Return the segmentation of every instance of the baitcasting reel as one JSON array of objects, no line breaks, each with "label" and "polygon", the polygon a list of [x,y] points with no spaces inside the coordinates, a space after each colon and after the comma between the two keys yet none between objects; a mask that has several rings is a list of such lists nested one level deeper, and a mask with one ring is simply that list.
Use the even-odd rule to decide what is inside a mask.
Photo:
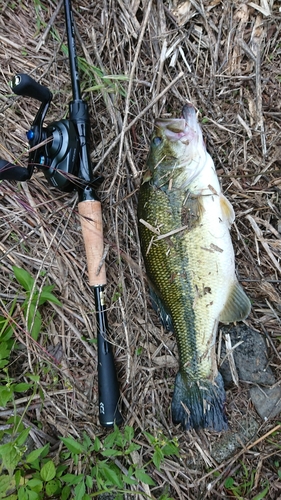
[{"label": "baitcasting reel", "polygon": [[[39,84],[27,74],[17,74],[13,79],[11,85],[12,91],[18,95],[30,97],[40,101],[41,105],[32,124],[30,129],[27,133],[30,149],[27,169],[9,163],[4,160],[0,160],[0,179],[7,179],[21,181],[25,181],[31,178],[35,167],[42,170],[49,183],[63,192],[72,192],[77,186],[77,181],[81,190],[85,183],[95,188],[99,186],[103,180],[100,176],[96,179],[87,179],[88,175],[81,171],[81,157],[83,146],[81,147],[81,133],[86,147],[87,135],[87,126],[89,122],[87,105],[82,100],[72,101],[69,106],[69,119],[62,120],[53,122],[45,128],[43,124],[52,99],[52,94],[48,88]],[[82,130],[76,130],[79,123],[83,123]]]}]

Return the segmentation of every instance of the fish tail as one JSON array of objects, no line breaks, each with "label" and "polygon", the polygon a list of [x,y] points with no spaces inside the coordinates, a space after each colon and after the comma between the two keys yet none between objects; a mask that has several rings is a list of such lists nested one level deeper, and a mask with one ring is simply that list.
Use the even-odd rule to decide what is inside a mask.
[{"label": "fish tail", "polygon": [[225,397],[225,393],[223,381],[221,374],[219,372],[213,383],[211,381],[204,379],[194,381],[190,381],[187,373],[182,369],[176,376],[174,392],[172,402],[172,419],[175,424],[181,423],[183,430],[203,428],[208,428],[219,432],[228,428],[227,420],[224,409]]}]

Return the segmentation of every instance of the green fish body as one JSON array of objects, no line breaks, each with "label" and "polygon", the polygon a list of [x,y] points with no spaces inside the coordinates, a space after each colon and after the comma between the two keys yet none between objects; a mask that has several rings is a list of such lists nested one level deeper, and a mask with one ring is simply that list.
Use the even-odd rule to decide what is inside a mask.
[{"label": "green fish body", "polygon": [[217,369],[215,346],[218,322],[229,323],[246,318],[250,310],[250,302],[236,278],[234,253],[229,230],[234,218],[233,208],[221,191],[212,159],[206,150],[194,108],[190,105],[185,105],[182,119],[157,119],[147,162],[147,167],[139,193],[138,209],[139,229],[142,252],[153,298],[163,320],[175,332],[179,354],[179,371],[176,378],[172,404],[172,416],[174,423],[181,423],[184,429],[197,428],[209,428],[218,431],[228,428],[224,410],[225,394],[222,378]]}]

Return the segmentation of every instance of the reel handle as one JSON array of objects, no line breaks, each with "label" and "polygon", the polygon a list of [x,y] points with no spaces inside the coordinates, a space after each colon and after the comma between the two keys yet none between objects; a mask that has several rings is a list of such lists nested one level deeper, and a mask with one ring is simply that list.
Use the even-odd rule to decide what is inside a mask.
[{"label": "reel handle", "polygon": [[41,102],[49,102],[52,98],[52,94],[48,88],[40,84],[33,79],[29,75],[20,73],[21,74],[16,74],[11,83],[12,90],[15,94],[30,97],[35,99]]}]

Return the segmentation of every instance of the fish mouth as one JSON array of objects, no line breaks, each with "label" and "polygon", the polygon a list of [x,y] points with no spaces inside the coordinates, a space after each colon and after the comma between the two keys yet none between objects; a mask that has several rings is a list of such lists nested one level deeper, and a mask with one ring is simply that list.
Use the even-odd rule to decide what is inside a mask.
[{"label": "fish mouth", "polygon": [[168,139],[174,142],[179,141],[186,143],[187,141],[190,142],[191,136],[194,136],[198,130],[198,126],[196,114],[194,106],[190,103],[183,106],[182,113],[182,118],[158,118],[155,123],[156,129],[160,129],[165,134]]},{"label": "fish mouth", "polygon": [[195,119],[197,123],[197,121],[195,109],[193,105],[190,103],[188,103],[183,106],[182,115],[186,123],[190,125],[190,122],[194,121]]}]

